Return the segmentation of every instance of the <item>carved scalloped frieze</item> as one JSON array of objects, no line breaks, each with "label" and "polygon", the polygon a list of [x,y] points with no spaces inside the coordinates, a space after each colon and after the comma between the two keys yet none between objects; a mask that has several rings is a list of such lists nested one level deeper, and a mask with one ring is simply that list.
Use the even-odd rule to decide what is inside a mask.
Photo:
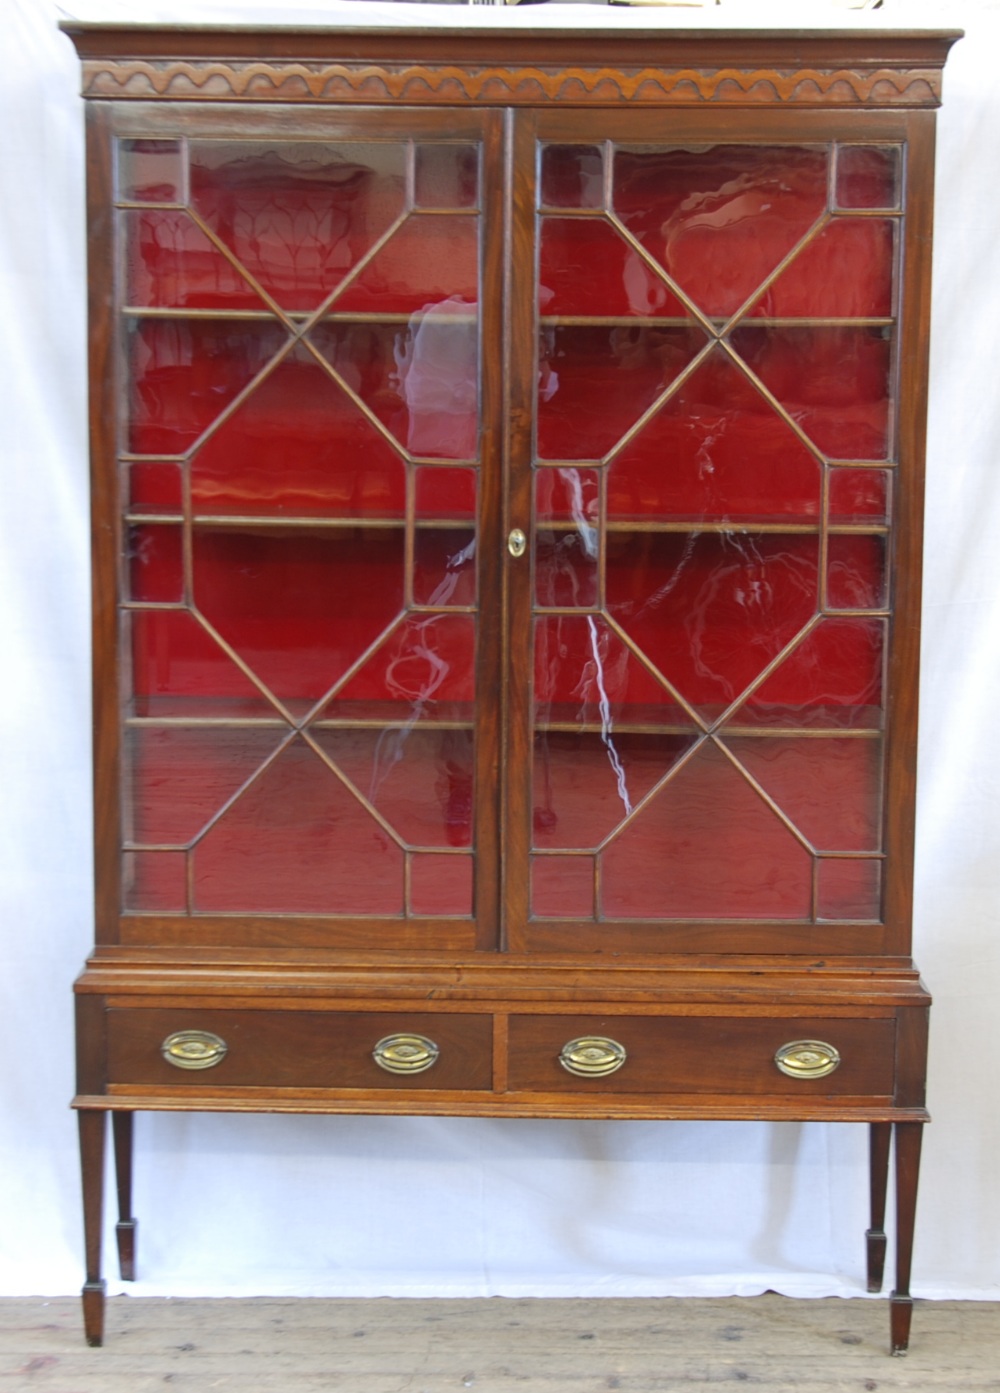
[{"label": "carved scalloped frieze", "polygon": [[538,104],[564,102],[579,105],[670,104],[809,104],[819,106],[937,106],[940,101],[940,72],[937,68],[860,70],[696,69],[515,68],[438,65],[240,61],[133,60],[105,61],[85,60],[82,91],[87,98],[124,99],[300,101],[433,104],[467,100],[491,104]]}]

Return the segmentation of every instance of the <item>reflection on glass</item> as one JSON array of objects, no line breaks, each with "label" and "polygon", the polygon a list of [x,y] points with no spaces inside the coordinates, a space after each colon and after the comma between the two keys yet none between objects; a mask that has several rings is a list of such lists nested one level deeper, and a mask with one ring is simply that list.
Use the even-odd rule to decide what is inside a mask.
[{"label": "reflection on glass", "polygon": [[206,320],[133,320],[127,325],[128,415],[125,438],[129,452],[148,455],[181,454],[190,447],[289,340],[287,333],[277,322],[248,325]]},{"label": "reflection on glass", "polygon": [[602,152],[599,146],[549,144],[541,146],[540,177],[540,201],[543,206],[574,208],[595,208],[603,205],[603,165]]},{"label": "reflection on glass", "polygon": [[607,220],[595,218],[564,218],[548,217],[541,220],[538,284],[538,310],[541,315],[644,316],[688,316],[685,308],[665,283]]},{"label": "reflection on glass", "polygon": [[126,139],[118,142],[118,197],[125,201],[160,203],[180,202],[183,198],[183,159],[180,140]]},{"label": "reflection on glass", "polygon": [[539,353],[537,447],[539,458],[557,460],[597,460],[611,450],[704,345],[704,334],[694,329],[636,325],[632,326],[564,326],[543,329]]},{"label": "reflection on glass", "polygon": [[464,304],[466,315],[472,314],[478,295],[478,258],[479,220],[477,216],[412,214],[374,254],[332,304],[336,312],[421,313],[431,304]]},{"label": "reflection on glass", "polygon": [[876,609],[884,607],[886,602],[886,546],[884,537],[861,535],[831,535],[828,543],[827,606],[832,609]]},{"label": "reflection on glass", "polygon": [[731,719],[734,725],[819,727],[871,729],[880,727],[884,654],[886,645],[886,621],[875,618],[822,618],[742,704]]},{"label": "reflection on glass", "polygon": [[841,145],[837,150],[836,200],[840,208],[877,208],[894,209],[899,207],[900,146],[863,146]]},{"label": "reflection on glass", "polygon": [[[568,468],[546,468],[535,472],[536,524],[534,531],[534,569],[536,604],[542,607],[591,607],[598,603],[599,573],[597,471]],[[554,511],[560,514],[559,520],[551,516]],[[544,525],[549,518],[554,525]]]},{"label": "reflection on glass", "polygon": [[473,530],[421,528],[416,531],[414,542],[413,585],[413,603],[436,608],[449,608],[474,605],[476,598],[476,539]]},{"label": "reflection on glass", "polygon": [[610,518],[683,518],[713,520],[818,520],[821,481],[818,461],[762,394],[719,348],[707,357],[637,434],[616,455],[609,470],[608,511]]},{"label": "reflection on glass", "polygon": [[240,309],[264,311],[267,305],[228,259],[211,241],[186,212],[145,209],[124,213],[126,300],[130,306],[151,307]]},{"label": "reflection on glass", "polygon": [[614,208],[623,223],[706,315],[731,316],[788,255],[826,209],[828,152],[825,147],[735,145],[665,150],[616,150],[614,164]]},{"label": "reflection on glass", "polygon": [[134,601],[176,603],[183,599],[184,584],[181,529],[177,526],[143,526],[132,526],[128,529],[127,554],[129,597]]},{"label": "reflection on glass", "polygon": [[246,141],[194,141],[190,143],[191,200],[194,208],[249,272],[287,311],[317,308],[404,211],[404,145],[395,143],[252,142]]},{"label": "reflection on glass", "polygon": [[338,692],[323,714],[329,717],[345,715],[354,709],[381,710],[388,718],[404,716],[413,720],[470,719],[469,705],[474,698],[475,619],[471,615],[409,615],[398,622]]},{"label": "reflection on glass", "polygon": [[818,594],[818,536],[739,533],[641,533],[609,535],[607,547],[607,609],[646,656],[687,701],[714,719],[745,690],[814,616]]},{"label": "reflection on glass", "polygon": [[544,849],[595,849],[619,828],[692,746],[693,736],[686,734],[665,734],[620,730],[609,722],[603,732],[552,730],[537,733],[533,769],[533,846]]},{"label": "reflection on glass", "polygon": [[829,485],[829,519],[832,524],[853,524],[864,523],[883,524],[888,522],[890,471],[879,469],[860,469],[836,468],[830,470]]},{"label": "reflection on glass", "polygon": [[365,730],[317,728],[313,737],[330,761],[383,819],[400,840],[413,847],[458,847],[471,845],[473,824],[473,731],[466,729],[435,729],[431,724],[398,724],[390,728]]}]

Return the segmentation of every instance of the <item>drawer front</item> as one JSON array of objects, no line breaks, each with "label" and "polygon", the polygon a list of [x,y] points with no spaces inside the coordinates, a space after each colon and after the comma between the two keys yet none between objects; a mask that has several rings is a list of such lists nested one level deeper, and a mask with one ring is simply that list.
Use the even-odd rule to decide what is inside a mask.
[{"label": "drawer front", "polygon": [[[647,1093],[714,1093],[732,1095],[890,1096],[894,1081],[895,1019],[797,1018],[554,1016],[511,1016],[508,1087],[513,1091]],[[774,1055],[786,1045],[808,1041],[833,1046],[840,1062],[822,1077],[809,1077],[808,1069],[822,1063],[822,1051],[797,1051],[787,1067],[801,1071],[792,1078],[777,1066]],[[573,1073],[559,1061],[568,1042],[582,1041],[566,1062],[591,1073]],[[624,1059],[614,1050],[614,1044],[623,1047]]]},{"label": "drawer front", "polygon": [[[490,1089],[492,1082],[492,1019],[486,1015],[447,1013],[206,1010],[192,1009],[110,1009],[107,1014],[109,1083],[125,1085],[153,1084],[211,1088],[252,1087],[396,1089]],[[165,1041],[184,1032],[195,1032],[193,1045],[182,1039],[175,1048],[180,1064],[170,1063],[161,1052]],[[377,1044],[389,1040],[382,1053],[388,1068],[379,1066],[372,1055]],[[224,1051],[205,1039],[205,1035],[224,1041]],[[436,1048],[436,1055],[419,1042],[421,1038]],[[218,1062],[204,1063],[214,1055],[222,1054]]]}]

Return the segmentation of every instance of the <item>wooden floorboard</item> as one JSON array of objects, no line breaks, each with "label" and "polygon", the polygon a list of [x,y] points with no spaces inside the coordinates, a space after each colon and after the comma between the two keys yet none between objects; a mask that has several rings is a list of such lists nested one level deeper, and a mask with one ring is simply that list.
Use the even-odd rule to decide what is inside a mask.
[{"label": "wooden floorboard", "polygon": [[0,1301],[0,1390],[44,1390],[48,1393],[145,1393],[166,1388],[194,1393],[456,1393],[468,1388],[476,1393],[683,1393],[687,1390],[744,1385],[758,1393],[870,1393],[897,1390],[1000,1390],[1000,1304],[948,1302],[917,1304],[911,1353],[897,1360],[887,1354],[888,1311],[885,1302],[789,1299],[768,1295],[751,1299],[687,1300],[323,1300],[301,1299],[179,1300],[116,1298],[109,1301],[106,1344],[96,1351],[85,1346],[75,1299],[16,1298]]}]

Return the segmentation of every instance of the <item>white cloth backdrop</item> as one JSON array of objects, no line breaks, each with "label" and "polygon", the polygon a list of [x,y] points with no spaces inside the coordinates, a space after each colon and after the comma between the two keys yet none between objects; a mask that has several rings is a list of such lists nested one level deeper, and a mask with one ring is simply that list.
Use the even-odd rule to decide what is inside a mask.
[{"label": "white cloth backdrop", "polygon": [[[867,1191],[863,1126],[596,1123],[482,1120],[176,1116],[141,1114],[137,1121],[138,1294],[728,1294],[774,1289],[794,1295],[860,1294]],[[76,59],[51,0],[0,0],[0,463],[0,907],[3,955],[0,977],[0,1292],[53,1294],[80,1287],[81,1237],[72,1096],[71,982],[91,943],[82,127]],[[1000,1297],[1000,1122],[997,1033],[1000,998],[1000,741],[1000,393],[996,363],[1000,218],[1000,5],[957,3],[922,12],[905,0],[888,1],[868,22],[966,25],[946,75],[941,128],[929,482],[916,940],[916,956],[935,995],[929,1096],[935,1120],[926,1137],[914,1290],[924,1296]],[[253,19],[259,5],[98,3],[86,18]],[[581,17],[619,22],[703,22],[699,13],[590,11]],[[567,8],[511,11],[507,22],[549,24],[577,18]],[[704,15],[758,22],[776,13],[741,0]],[[777,19],[830,23],[828,4],[779,7]],[[499,12],[447,10],[440,20],[494,21]],[[387,5],[353,6],[361,21],[405,13]]]}]

